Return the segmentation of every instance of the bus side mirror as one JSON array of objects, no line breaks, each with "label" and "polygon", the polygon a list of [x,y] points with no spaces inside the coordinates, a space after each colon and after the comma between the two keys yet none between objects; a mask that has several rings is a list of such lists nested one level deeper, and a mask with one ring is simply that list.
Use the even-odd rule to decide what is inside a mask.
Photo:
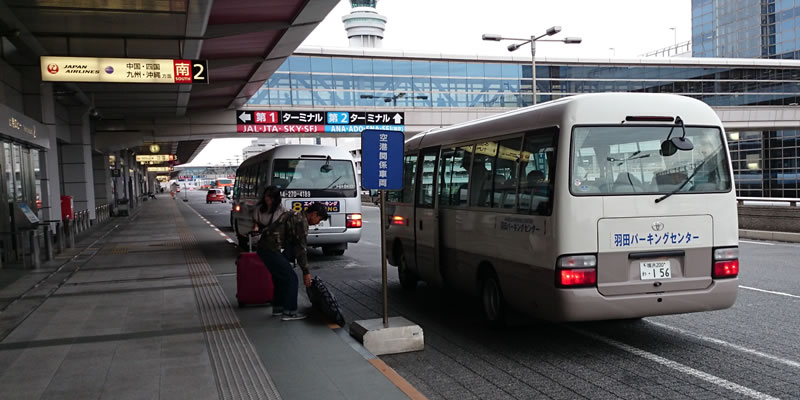
[{"label": "bus side mirror", "polygon": [[662,142],[660,148],[660,154],[666,157],[674,155],[678,150],[684,151],[688,151],[693,149],[694,147],[692,143],[688,138],[682,137],[673,137],[669,139]]}]

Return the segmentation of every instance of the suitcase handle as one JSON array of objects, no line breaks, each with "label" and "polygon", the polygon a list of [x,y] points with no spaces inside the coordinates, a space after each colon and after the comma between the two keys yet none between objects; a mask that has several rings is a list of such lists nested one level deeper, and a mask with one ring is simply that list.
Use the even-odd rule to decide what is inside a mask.
[{"label": "suitcase handle", "polygon": [[260,235],[260,232],[251,231],[248,235],[248,238],[249,252],[253,253],[253,249],[252,248],[253,246],[252,241],[253,243],[253,238]]}]

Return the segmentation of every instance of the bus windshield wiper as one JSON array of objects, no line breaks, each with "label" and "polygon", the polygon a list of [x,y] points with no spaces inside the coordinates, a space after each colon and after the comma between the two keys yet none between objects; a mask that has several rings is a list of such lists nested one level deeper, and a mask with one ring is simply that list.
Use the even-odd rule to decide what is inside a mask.
[{"label": "bus windshield wiper", "polygon": [[655,200],[655,203],[659,203],[672,195],[680,191],[695,175],[703,165],[707,159],[704,159],[698,164],[692,172],[683,182],[679,187],[668,193]]},{"label": "bus windshield wiper", "polygon": [[338,177],[325,188],[325,189],[329,189],[338,181],[343,177],[341,175]]}]

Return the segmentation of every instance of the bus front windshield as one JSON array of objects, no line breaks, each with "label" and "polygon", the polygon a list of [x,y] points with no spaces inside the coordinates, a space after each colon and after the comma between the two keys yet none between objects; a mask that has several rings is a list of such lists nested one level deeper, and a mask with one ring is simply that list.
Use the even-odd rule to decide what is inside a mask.
[{"label": "bus front windshield", "polygon": [[672,129],[672,138],[684,135],[682,127],[664,126],[628,126],[581,126],[573,128],[572,143],[570,186],[571,193],[578,196],[616,194],[665,194],[673,192],[726,192],[732,189],[725,148],[720,129],[711,127],[686,127],[686,136],[694,146],[693,150],[678,151],[671,155],[663,156],[659,148]]},{"label": "bus front windshield", "polygon": [[352,162],[347,160],[339,160],[275,159],[273,166],[273,184],[283,189],[290,190],[333,191],[356,192],[356,182]]}]

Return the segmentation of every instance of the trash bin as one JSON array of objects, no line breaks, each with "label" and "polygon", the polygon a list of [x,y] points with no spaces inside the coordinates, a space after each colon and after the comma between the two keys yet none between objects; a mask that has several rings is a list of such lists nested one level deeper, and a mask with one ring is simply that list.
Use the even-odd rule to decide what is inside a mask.
[{"label": "trash bin", "polygon": [[72,196],[63,195],[61,198],[61,206],[62,220],[67,219],[74,220],[74,207],[73,200]]}]

